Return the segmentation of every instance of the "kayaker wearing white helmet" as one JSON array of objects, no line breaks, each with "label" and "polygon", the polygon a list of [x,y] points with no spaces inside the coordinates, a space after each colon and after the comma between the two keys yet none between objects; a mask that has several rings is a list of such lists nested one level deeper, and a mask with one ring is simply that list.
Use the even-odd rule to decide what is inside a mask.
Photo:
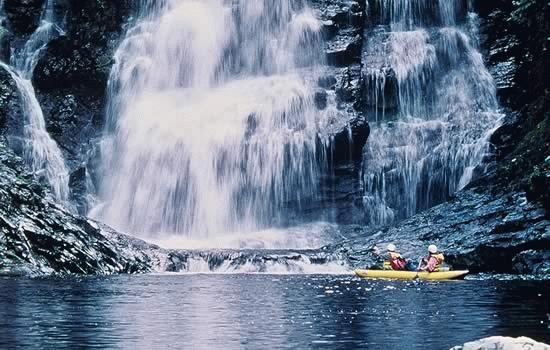
[{"label": "kayaker wearing white helmet", "polygon": [[387,254],[387,259],[384,260],[383,267],[384,270],[407,270],[407,262],[397,250],[394,244],[391,243],[387,245],[388,256]]},{"label": "kayaker wearing white helmet", "polygon": [[439,271],[444,261],[444,256],[438,249],[436,245],[431,244],[428,248],[429,255],[422,259],[422,263],[420,265],[419,270],[424,271],[431,272],[435,272]]}]

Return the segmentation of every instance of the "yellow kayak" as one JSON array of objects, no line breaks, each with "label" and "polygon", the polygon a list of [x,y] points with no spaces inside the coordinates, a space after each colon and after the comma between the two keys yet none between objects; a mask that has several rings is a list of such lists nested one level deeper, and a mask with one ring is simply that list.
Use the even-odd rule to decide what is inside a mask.
[{"label": "yellow kayak", "polygon": [[380,278],[395,279],[412,280],[416,279],[427,280],[442,280],[459,279],[463,278],[470,272],[467,270],[445,271],[439,272],[425,272],[407,271],[385,270],[375,270],[357,269],[354,271],[360,278]]}]

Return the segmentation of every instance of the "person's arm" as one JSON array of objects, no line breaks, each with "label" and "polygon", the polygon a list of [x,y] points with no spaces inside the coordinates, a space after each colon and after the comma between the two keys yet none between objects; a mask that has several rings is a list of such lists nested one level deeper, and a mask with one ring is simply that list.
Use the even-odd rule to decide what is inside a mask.
[{"label": "person's arm", "polygon": [[425,271],[426,267],[426,260],[423,256],[422,259],[421,257],[418,263],[417,270],[418,271]]}]

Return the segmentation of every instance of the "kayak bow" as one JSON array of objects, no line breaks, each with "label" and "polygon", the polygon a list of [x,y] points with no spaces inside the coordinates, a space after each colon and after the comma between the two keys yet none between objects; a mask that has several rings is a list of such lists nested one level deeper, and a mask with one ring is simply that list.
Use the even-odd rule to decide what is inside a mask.
[{"label": "kayak bow", "polygon": [[356,275],[362,278],[380,278],[395,279],[412,280],[416,279],[427,280],[439,280],[462,279],[470,272],[467,270],[446,271],[438,272],[425,272],[407,271],[385,270],[377,270],[357,269],[354,271]]}]

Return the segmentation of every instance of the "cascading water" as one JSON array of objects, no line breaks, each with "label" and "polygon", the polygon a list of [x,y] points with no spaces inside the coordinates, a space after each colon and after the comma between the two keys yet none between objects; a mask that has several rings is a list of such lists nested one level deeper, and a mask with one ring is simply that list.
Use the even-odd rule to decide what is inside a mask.
[{"label": "cascading water", "polygon": [[111,136],[104,141],[104,166],[100,197],[105,203],[92,211],[93,215],[120,229],[144,235],[173,233],[202,238],[225,232],[254,230],[277,223],[282,209],[288,202],[297,202],[314,191],[324,152],[318,131],[326,124],[331,110],[317,111],[314,105],[314,88],[322,61],[321,25],[304,1],[281,0],[237,1],[209,0],[170,0],[145,5],[141,19],[131,28],[117,51],[109,85],[110,101],[107,123]]},{"label": "cascading water", "polygon": [[22,137],[22,145],[23,159],[31,171],[39,178],[48,183],[55,198],[61,203],[68,204],[69,192],[69,174],[61,151],[56,143],[47,132],[43,113],[37,98],[31,81],[33,72],[40,54],[52,37],[61,33],[61,29],[55,25],[53,10],[53,0],[48,0],[44,6],[40,25],[21,48],[13,49],[9,65],[0,61],[0,66],[9,72],[19,90],[23,115],[27,117]]},{"label": "cascading water", "polygon": [[489,150],[488,138],[500,120],[495,87],[491,76],[485,67],[482,58],[465,29],[469,24],[457,25],[473,16],[466,16],[467,9],[463,1],[441,0],[437,1],[419,0],[374,0],[375,8],[382,23],[372,31],[367,50],[376,50],[385,58],[367,62],[365,69],[372,107],[371,122],[375,122],[365,149],[363,179],[365,190],[364,202],[369,223],[375,225],[386,224],[395,219],[406,217],[443,201],[470,182],[475,168],[481,165]]}]

